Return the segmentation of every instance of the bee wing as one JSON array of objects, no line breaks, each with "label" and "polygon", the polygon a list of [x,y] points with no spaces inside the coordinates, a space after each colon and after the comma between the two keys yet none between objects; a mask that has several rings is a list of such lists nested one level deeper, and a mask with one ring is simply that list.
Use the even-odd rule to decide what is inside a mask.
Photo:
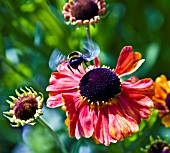
[{"label": "bee wing", "polygon": [[55,71],[56,70],[58,65],[64,60],[66,59],[66,56],[61,53],[58,49],[54,49],[54,50],[51,55],[49,59],[49,66],[52,71]]},{"label": "bee wing", "polygon": [[83,48],[85,53],[83,54],[83,58],[88,61],[91,61],[92,60],[99,55],[100,51],[100,49],[97,43],[94,42],[90,40],[86,40],[84,41],[83,42]]}]

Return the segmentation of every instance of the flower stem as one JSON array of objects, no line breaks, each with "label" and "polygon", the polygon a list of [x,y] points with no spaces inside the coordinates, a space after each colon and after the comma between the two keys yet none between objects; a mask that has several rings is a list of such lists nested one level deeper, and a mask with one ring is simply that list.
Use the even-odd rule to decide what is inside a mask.
[{"label": "flower stem", "polygon": [[46,122],[45,120],[40,117],[38,117],[37,120],[45,127],[46,127],[51,134],[55,140],[58,146],[59,148],[60,146],[60,148],[63,153],[67,153],[67,151],[64,145],[60,140],[58,136]]},{"label": "flower stem", "polygon": [[88,25],[86,25],[86,30],[87,40],[90,46],[89,46],[91,50],[94,48],[91,37],[90,30],[90,26]]},{"label": "flower stem", "polygon": [[88,24],[86,27],[86,33],[88,41],[92,41],[91,40],[90,27]]}]

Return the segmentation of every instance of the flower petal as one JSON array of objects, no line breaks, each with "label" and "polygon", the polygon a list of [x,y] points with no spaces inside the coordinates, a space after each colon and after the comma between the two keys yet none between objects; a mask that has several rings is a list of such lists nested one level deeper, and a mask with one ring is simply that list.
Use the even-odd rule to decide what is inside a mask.
[{"label": "flower petal", "polygon": [[63,63],[58,66],[58,68],[59,72],[54,72],[51,74],[50,83],[50,84],[46,89],[49,93],[49,98],[47,100],[47,107],[51,107],[52,108],[60,106],[62,106],[62,93],[71,93],[73,94],[78,90],[80,78],[84,75],[79,72],[75,72],[75,75],[69,70],[66,63]]},{"label": "flower petal", "polygon": [[53,91],[56,92],[60,93],[65,92],[72,90],[74,91],[74,90],[78,88],[79,84],[79,80],[81,79],[75,77],[69,76],[69,75],[57,72],[53,72],[50,79],[50,84],[52,85],[49,85],[46,89],[46,91],[53,92]]},{"label": "flower petal", "polygon": [[79,119],[80,123],[83,128],[84,133],[84,137],[88,138],[92,136],[94,130],[93,119],[93,113],[94,113],[92,109],[90,109],[88,105],[86,105],[80,110]]},{"label": "flower petal", "polygon": [[169,128],[170,126],[170,121],[169,123],[170,119],[170,114],[166,114],[168,115],[163,116],[161,122],[162,120],[162,123],[166,126],[164,127]]},{"label": "flower petal", "polygon": [[78,109],[79,109],[80,105],[82,102],[81,98],[79,97],[79,93],[77,92],[73,92],[75,93],[63,93],[62,95],[64,104],[66,108],[66,110],[70,118],[71,119]]},{"label": "flower petal", "polygon": [[[143,107],[145,107],[152,108],[153,106],[153,101],[147,96],[140,94],[128,94],[128,98],[134,100],[135,104],[139,105]],[[132,101],[131,103],[133,103]]]},{"label": "flower petal", "polygon": [[79,66],[78,69],[79,70],[71,68],[71,71],[68,67],[68,62],[62,62],[57,68],[58,72],[65,74],[68,76],[75,77],[76,78],[80,78],[78,79],[82,78],[82,77],[85,73],[85,71],[82,66]]},{"label": "flower petal", "polygon": [[92,135],[91,130],[93,122],[92,123],[92,118],[90,116],[89,112],[86,110],[90,109],[85,107],[88,107],[84,104],[87,104],[83,101],[82,100],[78,94],[75,94],[78,96],[73,96],[70,94],[63,94],[63,97],[65,105],[66,110],[68,114],[69,124],[70,136],[76,136],[77,140],[78,139],[83,135],[86,137],[90,137]]},{"label": "flower petal", "polygon": [[136,133],[139,129],[137,122],[131,117],[124,113],[118,106],[114,105],[108,107],[109,117],[109,128],[111,136],[117,140],[123,140],[123,138],[130,136],[132,133]]},{"label": "flower petal", "polygon": [[156,79],[155,84],[155,94],[153,98],[156,103],[156,100],[159,104],[159,100],[163,100],[164,102],[165,105],[165,100],[167,96],[168,93],[170,93],[170,87],[169,83],[170,81],[167,80],[166,76],[162,75]]},{"label": "flower petal", "polygon": [[109,129],[109,125],[108,110],[107,108],[101,108],[99,112],[98,117],[97,124],[96,122],[93,138],[94,136],[95,141],[96,141],[107,146],[111,143],[110,142],[116,143],[116,140],[112,138],[112,136],[110,134]]},{"label": "flower petal", "polygon": [[120,77],[131,74],[132,73],[138,69],[144,61],[144,59],[141,60],[142,57],[140,53],[138,52],[133,53],[133,48],[130,46],[125,46],[122,50],[120,54],[120,56],[118,60],[117,67],[116,65],[115,73],[116,73],[121,76]]},{"label": "flower petal", "polygon": [[100,62],[99,58],[96,57],[94,60],[94,66],[99,67],[100,66]]},{"label": "flower petal", "polygon": [[[77,120],[73,122],[73,120],[71,123],[69,127],[70,129],[70,136],[74,136],[75,134],[76,139],[80,139],[82,135],[83,137],[84,133],[83,128],[82,126],[79,119],[78,120],[78,116],[76,116],[77,118],[76,117]],[[75,123],[75,127],[74,125]],[[75,117],[74,118],[75,120]]]},{"label": "flower petal", "polygon": [[132,119],[135,119],[137,123],[140,123],[140,119],[143,118],[143,119],[147,119],[149,115],[153,114],[152,113],[150,109],[153,108],[153,104],[152,100],[148,97],[144,95],[140,94],[126,94],[122,93],[123,94],[119,95],[120,101],[121,101],[120,104],[122,108],[126,113],[128,115],[132,117],[134,118]]},{"label": "flower petal", "polygon": [[157,96],[155,94],[152,98],[152,99],[154,103],[154,108],[160,111],[158,112],[162,114],[163,113],[164,114],[165,113],[166,114],[168,110],[168,108],[166,106],[165,100],[163,100],[155,97]]},{"label": "flower petal", "polygon": [[135,82],[132,82],[128,80],[122,81],[122,92],[126,93],[127,94],[132,94],[130,93],[137,94],[141,94],[146,95],[150,97],[152,97],[154,94],[154,83],[152,79],[148,78],[140,80],[139,80]]},{"label": "flower petal", "polygon": [[58,107],[63,105],[62,98],[61,94],[56,94],[58,95],[51,96],[48,98],[46,103],[47,105],[47,107],[53,108]]}]

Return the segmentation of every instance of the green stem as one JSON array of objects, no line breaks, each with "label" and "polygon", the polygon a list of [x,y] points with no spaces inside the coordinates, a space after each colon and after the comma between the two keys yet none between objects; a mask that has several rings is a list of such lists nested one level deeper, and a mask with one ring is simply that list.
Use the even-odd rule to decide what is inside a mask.
[{"label": "green stem", "polygon": [[129,146],[129,151],[130,149],[129,153],[134,152],[140,148],[141,144],[143,144],[146,138],[150,135],[151,135],[151,131],[154,131],[152,130],[159,126],[159,120],[157,117],[156,120],[154,123],[155,124],[150,127],[149,126],[150,122],[148,121],[146,125],[145,126],[145,127],[142,132],[143,134],[140,136],[139,136],[137,140]]},{"label": "green stem", "polygon": [[60,146],[60,148],[63,153],[67,153],[67,151],[64,145],[60,140],[58,136],[46,122],[45,120],[40,117],[38,117],[37,120],[45,127],[46,127],[51,134],[55,140],[58,146],[59,148]]},{"label": "green stem", "polygon": [[88,24],[86,27],[86,33],[88,41],[92,41],[91,40],[90,27]]}]

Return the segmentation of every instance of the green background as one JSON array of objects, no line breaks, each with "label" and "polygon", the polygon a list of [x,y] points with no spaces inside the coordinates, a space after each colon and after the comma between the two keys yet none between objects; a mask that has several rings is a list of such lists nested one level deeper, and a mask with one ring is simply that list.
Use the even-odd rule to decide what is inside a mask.
[{"label": "green background", "polygon": [[[86,33],[84,27],[76,27],[66,24],[63,18],[62,9],[66,1],[64,0],[0,0],[0,153],[59,153],[60,151],[56,146],[54,140],[45,128],[39,123],[34,126],[26,126],[18,128],[12,128],[7,119],[3,117],[2,112],[9,110],[9,106],[6,101],[10,95],[15,95],[15,89],[26,86],[32,86],[35,90],[43,92],[46,101],[48,94],[45,90],[49,83],[51,72],[48,65],[48,61],[53,49],[58,48],[62,53],[66,55],[72,51],[79,50],[79,44],[81,40],[86,38]],[[164,73],[170,79],[170,17],[169,13],[170,7],[170,0],[153,0],[147,1],[137,0],[107,0],[107,15],[97,24],[95,28],[91,27],[92,39],[97,42],[101,50],[99,57],[102,64],[115,68],[118,57],[121,50],[124,46],[131,45],[135,51],[139,51],[146,60],[145,62],[135,74],[138,78],[150,77],[154,79]],[[149,142],[150,134],[155,138],[159,135],[163,138],[170,134],[169,129],[165,128],[161,123],[155,111],[148,121],[142,121],[139,132],[121,142],[106,147],[102,145],[96,145],[92,138],[86,139],[82,138],[78,141],[74,138],[69,138],[68,130],[64,123],[66,117],[64,112],[60,108],[52,109],[46,107],[44,102],[44,113],[43,117],[58,134],[60,138],[64,143],[69,152],[73,152],[100,153],[104,152],[109,153],[140,153],[140,148],[144,148]]]}]

